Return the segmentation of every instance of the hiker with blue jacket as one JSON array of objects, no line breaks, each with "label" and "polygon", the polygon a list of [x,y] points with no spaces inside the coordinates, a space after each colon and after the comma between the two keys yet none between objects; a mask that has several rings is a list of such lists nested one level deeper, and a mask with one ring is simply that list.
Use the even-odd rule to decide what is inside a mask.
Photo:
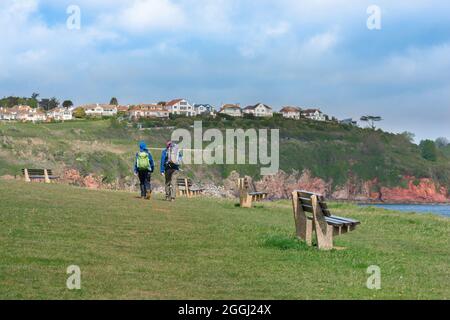
[{"label": "hiker with blue jacket", "polygon": [[134,165],[134,170],[135,174],[139,177],[141,194],[142,198],[151,199],[151,174],[154,170],[154,162],[153,158],[146,145],[142,140],[139,144],[140,151],[136,155]]},{"label": "hiker with blue jacket", "polygon": [[175,201],[175,192],[176,174],[180,171],[180,167],[182,160],[182,155],[178,148],[178,145],[172,142],[173,141],[168,141],[166,145],[166,149],[163,150],[161,159],[160,170],[161,174],[165,177],[165,192],[167,201]]}]

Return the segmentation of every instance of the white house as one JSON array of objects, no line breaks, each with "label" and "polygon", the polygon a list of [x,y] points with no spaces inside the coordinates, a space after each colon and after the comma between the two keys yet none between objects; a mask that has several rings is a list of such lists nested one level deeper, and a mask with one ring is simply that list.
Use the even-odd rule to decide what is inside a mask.
[{"label": "white house", "polygon": [[16,120],[16,114],[11,112],[9,108],[5,108],[1,107],[0,110],[0,120],[5,120],[9,121],[12,120]]},{"label": "white house", "polygon": [[46,121],[47,117],[45,113],[39,109],[28,107],[30,106],[25,106],[19,105],[21,106],[15,106],[12,108],[8,109],[9,115],[9,120],[28,121],[35,122]]},{"label": "white house", "polygon": [[288,106],[281,108],[280,112],[284,118],[292,119],[296,119],[296,120],[300,119],[301,115],[301,109],[297,107]]},{"label": "white house", "polygon": [[72,111],[70,109],[64,108],[56,108],[47,112],[47,116],[50,120],[51,119],[58,121],[69,121],[73,119]]},{"label": "white house", "polygon": [[327,121],[327,115],[323,114],[320,109],[306,109],[308,110],[303,110],[301,113],[302,116],[308,119],[316,121]]},{"label": "white house", "polygon": [[25,121],[38,122],[46,121],[47,120],[47,116],[43,111],[37,110],[35,112],[31,112],[27,114],[26,115]]},{"label": "white house", "polygon": [[215,108],[209,104],[194,104],[194,107],[195,113],[197,116],[204,115],[214,115],[215,113]]},{"label": "white house", "polygon": [[235,117],[241,117],[242,115],[242,111],[239,105],[237,104],[224,104],[221,108],[219,112],[221,114],[223,114]]},{"label": "white house", "polygon": [[171,113],[175,115],[184,115],[189,117],[190,116],[195,116],[195,112],[194,108],[187,100],[183,99],[176,99],[166,103],[166,109]]},{"label": "white house", "polygon": [[95,117],[100,116],[105,116],[105,117],[117,115],[118,111],[117,106],[113,105],[104,104],[100,104],[96,103],[98,104],[92,104],[80,106],[80,107],[84,109],[87,116],[93,116]]},{"label": "white house", "polygon": [[247,106],[243,111],[244,114],[251,114],[255,116],[256,117],[273,117],[273,111],[271,107],[267,105],[260,103],[257,104],[253,106]]},{"label": "white house", "polygon": [[160,105],[152,104],[139,104],[141,105],[132,106],[128,112],[129,116],[130,119],[135,120],[142,118],[169,118],[169,116],[170,112],[164,107]]}]

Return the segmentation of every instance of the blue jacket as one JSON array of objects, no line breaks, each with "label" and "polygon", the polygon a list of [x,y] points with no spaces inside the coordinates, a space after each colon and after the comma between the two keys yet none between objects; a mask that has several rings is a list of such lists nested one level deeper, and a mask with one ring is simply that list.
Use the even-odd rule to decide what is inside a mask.
[{"label": "blue jacket", "polygon": [[136,155],[134,163],[134,172],[138,174],[137,161],[139,153],[141,152],[145,152],[148,154],[150,165],[150,171],[153,172],[154,170],[154,161],[152,156],[150,152],[149,152],[145,143],[141,142],[139,146],[140,146],[140,152],[137,153],[136,154]]},{"label": "blue jacket", "polygon": [[[164,149],[162,153],[160,165],[160,171],[161,173],[165,173],[166,169],[167,161],[168,163],[167,154],[168,150],[166,149]],[[177,170],[181,170],[180,169],[179,165],[175,165],[173,168],[173,169]],[[180,151],[179,154],[179,159],[182,160],[182,155]]]}]

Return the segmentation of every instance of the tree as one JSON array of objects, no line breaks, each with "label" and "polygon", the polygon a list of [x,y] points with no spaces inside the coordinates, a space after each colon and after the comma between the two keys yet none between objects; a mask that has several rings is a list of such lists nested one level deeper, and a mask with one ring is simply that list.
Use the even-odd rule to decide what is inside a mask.
[{"label": "tree", "polygon": [[419,146],[421,151],[422,157],[427,160],[430,161],[437,161],[437,150],[435,142],[431,140],[424,140],[422,141],[421,141]]},{"label": "tree", "polygon": [[80,119],[86,118],[86,113],[84,109],[82,108],[78,108],[74,110],[73,115],[75,118]]},{"label": "tree", "polygon": [[118,101],[116,97],[112,97],[110,101],[110,105],[114,105],[117,106],[118,105]]},{"label": "tree", "polygon": [[45,110],[50,110],[49,106],[50,100],[46,98],[44,98],[39,101],[39,107]]},{"label": "tree", "polygon": [[64,108],[69,108],[73,106],[73,102],[70,100],[65,100],[62,105]]},{"label": "tree", "polygon": [[365,116],[362,116],[360,120],[364,122],[367,122],[371,128],[371,129],[375,130],[376,129],[375,122],[378,122],[384,120],[379,116],[374,116],[369,115]]},{"label": "tree", "polygon": [[52,97],[49,102],[49,110],[53,109],[58,108],[60,103],[58,99],[54,97]]},{"label": "tree", "polygon": [[412,143],[413,141],[414,143],[415,135],[416,134],[406,131],[402,133],[401,132],[401,136],[403,136],[407,141]]},{"label": "tree", "polygon": [[54,97],[50,99],[41,99],[40,103],[39,101],[39,106],[46,111],[51,110],[58,107],[59,105],[59,101]]},{"label": "tree", "polygon": [[447,138],[443,137],[440,137],[436,139],[435,143],[438,148],[444,148],[448,146],[449,144],[450,146],[450,142]]}]

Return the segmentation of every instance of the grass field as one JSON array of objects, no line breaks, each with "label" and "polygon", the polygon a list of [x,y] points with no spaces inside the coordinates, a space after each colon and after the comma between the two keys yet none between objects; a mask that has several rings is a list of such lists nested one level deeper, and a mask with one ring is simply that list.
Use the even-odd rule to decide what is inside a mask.
[{"label": "grass field", "polygon": [[[294,239],[291,207],[289,201],[258,204],[256,208],[247,210],[236,207],[234,201],[211,199],[179,200],[172,204],[158,199],[147,201],[136,199],[134,194],[104,191],[92,191],[60,185],[30,184],[14,181],[0,181],[0,299],[276,299],[450,299],[450,220],[434,216],[398,213],[372,208],[359,208],[350,205],[333,204],[332,209],[337,214],[362,220],[359,230],[338,238],[336,245],[348,248],[340,251],[322,252],[307,247]],[[77,265],[81,267],[82,290],[69,291],[66,287],[66,268],[70,265]],[[366,289],[367,267],[377,265],[381,268],[382,290]]]}]

